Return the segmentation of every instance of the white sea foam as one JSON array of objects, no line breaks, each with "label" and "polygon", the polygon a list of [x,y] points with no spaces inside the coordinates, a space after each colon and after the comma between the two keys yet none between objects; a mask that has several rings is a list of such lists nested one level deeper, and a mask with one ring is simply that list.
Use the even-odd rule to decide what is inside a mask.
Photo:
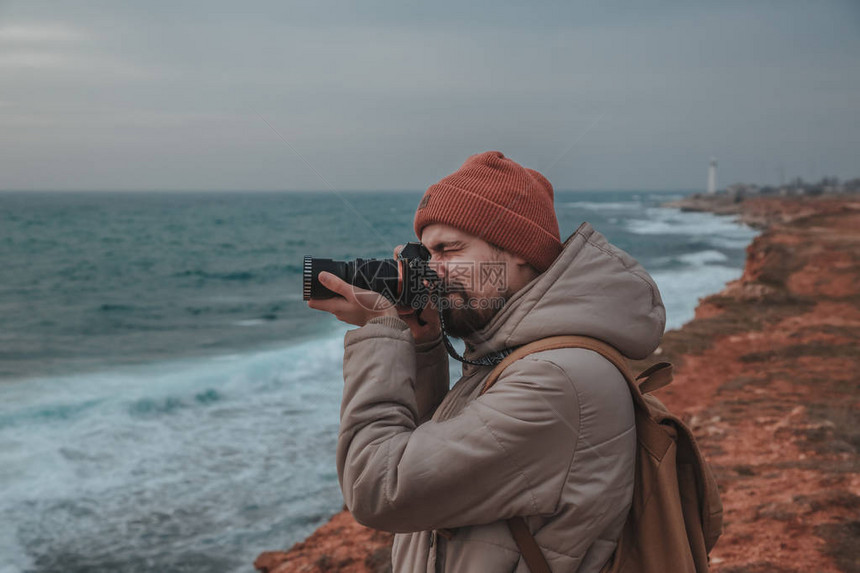
[{"label": "white sea foam", "polygon": [[724,263],[728,262],[729,258],[723,251],[712,249],[705,250],[672,256],[660,257],[654,259],[653,263],[655,267],[659,268],[666,265],[679,265],[689,267],[699,267]]},{"label": "white sea foam", "polygon": [[32,559],[27,553],[24,548],[18,541],[17,529],[15,523],[5,519],[0,519],[0,573],[19,573],[32,570],[34,564]]},{"label": "white sea foam", "polygon": [[683,212],[673,208],[648,208],[646,219],[632,219],[627,222],[628,229],[635,234],[646,235],[688,235],[697,241],[707,243],[715,248],[680,255],[662,260],[663,263],[673,260],[683,264],[682,268],[651,272],[659,287],[667,310],[667,329],[678,328],[693,318],[699,299],[707,295],[720,291],[726,283],[741,276],[743,268],[733,268],[725,265],[729,258],[723,250],[732,250],[744,248],[756,235],[756,231],[729,218],[708,213]]},{"label": "white sea foam", "polygon": [[682,255],[677,257],[679,261],[694,266],[700,266],[728,261],[728,257],[723,252],[715,250],[706,250]]},{"label": "white sea foam", "polygon": [[263,319],[245,319],[243,320],[236,321],[232,323],[238,326],[250,327],[257,326],[267,323],[267,321]]},{"label": "white sea foam", "polygon": [[720,291],[726,283],[741,277],[742,269],[728,267],[716,265],[696,265],[688,269],[682,269],[654,272],[652,276],[657,284],[666,308],[667,320],[666,330],[679,328],[694,317],[696,307],[701,298]]},{"label": "white sea foam", "polygon": [[718,236],[712,236],[707,239],[709,243],[716,247],[728,249],[742,249],[747,247],[756,234],[755,231],[749,231],[747,232],[739,233],[736,237]]},{"label": "white sea foam", "polygon": [[713,236],[737,239],[745,238],[748,243],[757,232],[725,216],[719,216],[709,213],[683,212],[679,209],[669,208],[647,208],[646,213],[648,218],[640,219],[632,219],[628,221],[628,228],[632,233],[644,235],[688,235],[707,238]]}]

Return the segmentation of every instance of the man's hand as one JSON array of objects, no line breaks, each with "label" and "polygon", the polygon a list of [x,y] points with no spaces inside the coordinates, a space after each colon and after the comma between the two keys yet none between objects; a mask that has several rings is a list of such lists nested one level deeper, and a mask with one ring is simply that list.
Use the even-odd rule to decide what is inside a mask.
[{"label": "man's hand", "polygon": [[329,312],[334,315],[341,321],[358,326],[364,326],[370,319],[382,316],[398,316],[398,312],[393,303],[378,293],[356,287],[344,281],[335,275],[324,271],[319,274],[319,280],[322,285],[340,296],[328,299],[312,299],[308,300],[308,306],[313,309]]},{"label": "man's hand", "polygon": [[[431,301],[421,313],[421,318],[426,324],[420,326],[415,309],[407,306],[396,306],[383,296],[375,292],[350,285],[335,275],[327,272],[321,272],[318,277],[321,284],[341,296],[328,299],[310,299],[307,304],[310,308],[332,313],[341,321],[358,326],[364,326],[370,319],[380,316],[398,316],[408,324],[416,343],[428,342],[437,338],[441,332],[438,311]],[[404,245],[400,245],[393,250],[395,260]]]},{"label": "man's hand", "polygon": [[[437,338],[441,332],[438,311],[431,301],[421,313],[421,318],[426,324],[422,326],[418,323],[417,314],[414,308],[403,306],[397,306],[397,310],[401,319],[405,321],[409,326],[416,344],[431,341]],[[394,250],[394,259],[398,257],[400,250],[406,245],[399,245]]]}]

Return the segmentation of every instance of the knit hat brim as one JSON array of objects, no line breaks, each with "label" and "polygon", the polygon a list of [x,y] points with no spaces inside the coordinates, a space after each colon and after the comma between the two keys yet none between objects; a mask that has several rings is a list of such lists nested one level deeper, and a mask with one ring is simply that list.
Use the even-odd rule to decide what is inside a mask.
[{"label": "knit hat brim", "polygon": [[541,273],[550,266],[562,249],[553,203],[553,193],[551,184],[537,172],[523,167],[498,152],[487,152],[470,157],[459,170],[427,188],[415,215],[414,228],[419,241],[424,227],[435,223],[449,225],[475,236],[509,252],[521,256]]}]

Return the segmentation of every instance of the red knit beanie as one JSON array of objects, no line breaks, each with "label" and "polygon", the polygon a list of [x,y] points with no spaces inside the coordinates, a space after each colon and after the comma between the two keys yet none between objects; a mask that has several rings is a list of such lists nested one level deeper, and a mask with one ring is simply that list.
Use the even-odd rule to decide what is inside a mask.
[{"label": "red knit beanie", "polygon": [[553,188],[549,181],[536,171],[525,168],[497,151],[490,151],[469,157],[460,169],[428,188],[417,209],[413,227],[420,240],[423,228],[434,223],[446,224],[476,236],[509,252],[521,256],[540,272],[546,270],[561,251],[562,247],[553,202]]}]

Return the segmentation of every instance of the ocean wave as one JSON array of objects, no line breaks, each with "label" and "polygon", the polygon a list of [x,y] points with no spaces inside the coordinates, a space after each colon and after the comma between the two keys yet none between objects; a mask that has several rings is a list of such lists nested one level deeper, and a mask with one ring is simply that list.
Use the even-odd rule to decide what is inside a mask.
[{"label": "ocean wave", "polygon": [[131,415],[137,417],[151,417],[172,414],[180,410],[200,405],[207,406],[222,400],[222,395],[216,390],[211,388],[194,393],[191,399],[175,396],[170,396],[156,399],[150,398],[143,398],[136,400],[129,405],[128,410]]},{"label": "ocean wave", "polygon": [[604,211],[611,210],[615,211],[620,210],[632,210],[641,208],[641,203],[637,201],[611,202],[578,201],[562,203],[559,207],[583,209],[595,211]]},{"label": "ocean wave", "polygon": [[725,254],[720,251],[714,250],[707,250],[703,251],[685,254],[678,257],[679,260],[687,264],[694,266],[700,266],[725,262],[729,259]]},{"label": "ocean wave", "polygon": [[266,324],[267,320],[262,318],[256,318],[254,319],[246,319],[233,322],[231,324],[238,326],[249,327],[257,326],[261,325]]},{"label": "ocean wave", "polygon": [[228,271],[222,272],[214,272],[201,269],[187,269],[170,275],[175,278],[195,278],[207,280],[222,281],[234,281],[241,282],[280,279],[286,276],[294,275],[302,272],[302,266],[294,264],[286,264],[282,265],[268,265],[257,269]]},{"label": "ocean wave", "polygon": [[215,280],[236,281],[245,281],[255,278],[256,274],[251,271],[236,271],[220,273],[210,272],[197,269],[180,271],[171,276],[181,278],[188,277],[192,277]]},{"label": "ocean wave", "polygon": [[[150,560],[149,570],[162,570],[177,557],[164,552],[162,538],[180,539],[188,552],[202,550],[213,543],[224,550],[218,556],[232,555],[244,563],[252,561],[254,548],[276,546],[284,531],[272,525],[286,516],[307,520],[309,528],[342,505],[332,458],[319,453],[334,451],[342,386],[343,325],[335,324],[327,335],[268,350],[226,356],[230,360],[186,359],[73,376],[36,379],[0,386],[0,448],[0,523],[15,525],[0,528],[0,551],[4,567],[13,554],[20,555],[19,564],[32,557],[43,561],[71,551],[92,554],[107,543],[128,563]],[[282,492],[304,492],[303,498],[287,505]],[[87,499],[99,500],[97,504],[80,505]]]},{"label": "ocean wave", "polygon": [[677,208],[650,208],[646,210],[647,218],[641,219],[631,219],[627,221],[627,227],[630,232],[641,235],[687,235],[699,237],[709,241],[716,237],[724,239],[750,241],[758,232],[742,224],[723,216],[719,216],[708,213],[684,213]]},{"label": "ocean wave", "polygon": [[666,271],[656,271],[651,274],[660,292],[667,314],[666,330],[679,328],[695,316],[695,308],[702,297],[721,291],[727,283],[740,277],[742,273],[741,269],[718,265],[702,265],[689,268]]},{"label": "ocean wave", "polygon": [[717,236],[713,236],[708,239],[710,243],[716,247],[728,249],[744,249],[749,245],[753,237],[745,234],[742,236],[735,237]]},{"label": "ocean wave", "polygon": [[0,429],[11,426],[46,423],[62,423],[83,416],[102,402],[101,397],[74,403],[64,403],[31,408],[25,408],[18,410],[0,413]]},{"label": "ocean wave", "polygon": [[703,250],[669,257],[663,257],[655,259],[653,263],[653,268],[663,268],[667,267],[672,268],[699,267],[724,263],[728,261],[729,257],[721,251],[710,249]]},{"label": "ocean wave", "polygon": [[120,304],[104,303],[99,306],[98,309],[101,312],[129,312],[138,310],[138,308],[133,305],[124,304]]}]

